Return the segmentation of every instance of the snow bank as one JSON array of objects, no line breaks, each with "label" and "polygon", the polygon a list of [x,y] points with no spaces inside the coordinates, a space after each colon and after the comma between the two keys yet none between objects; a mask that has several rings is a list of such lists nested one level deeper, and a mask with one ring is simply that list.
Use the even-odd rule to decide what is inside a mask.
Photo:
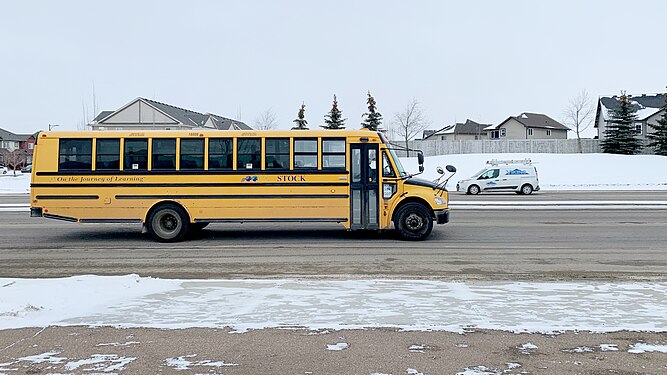
[{"label": "snow bank", "polygon": [[31,175],[18,172],[16,176],[13,175],[13,172],[8,172],[10,173],[4,175],[0,175],[0,195],[5,194],[16,194],[29,193]]},{"label": "snow bank", "polygon": [[[667,332],[667,283],[605,283],[453,282],[421,280],[162,280],[128,275],[115,277],[85,276],[57,279],[0,279],[0,329],[55,325],[78,325],[163,328],[172,329],[194,327],[231,327],[238,331],[276,327],[306,327],[312,329],[357,329],[371,327],[393,327],[406,330],[438,330],[465,332],[477,329],[494,329],[523,332],[554,332],[570,330],[585,330],[601,332],[627,330]],[[334,343],[332,349],[342,347],[344,343]]]}]

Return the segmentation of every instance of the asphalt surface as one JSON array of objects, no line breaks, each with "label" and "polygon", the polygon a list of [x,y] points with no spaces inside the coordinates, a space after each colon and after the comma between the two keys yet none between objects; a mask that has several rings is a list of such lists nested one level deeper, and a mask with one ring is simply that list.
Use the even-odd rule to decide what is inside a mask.
[{"label": "asphalt surface", "polygon": [[[649,209],[560,209],[515,210],[511,206],[501,210],[469,209],[452,211],[450,224],[435,227],[430,237],[422,242],[397,241],[392,233],[348,233],[338,225],[310,224],[214,224],[180,244],[163,244],[154,242],[135,225],[101,224],[77,224],[30,217],[27,212],[0,212],[0,259],[5,267],[0,267],[0,277],[59,277],[83,274],[112,275],[135,273],[145,276],[172,278],[395,278],[561,280],[579,279],[648,280],[664,279],[667,272],[667,208]],[[560,200],[565,201],[667,201],[667,192],[549,193],[526,196],[511,194],[488,194],[474,197],[453,193],[452,203],[478,199],[500,201],[511,199],[522,202]]]},{"label": "asphalt surface", "polygon": [[[27,211],[0,210],[0,277],[60,277],[83,274],[122,275],[130,273],[165,278],[201,278],[414,279],[564,281],[606,280],[615,281],[665,281],[667,274],[667,208],[662,204],[649,208],[640,206],[640,201],[667,202],[667,192],[541,192],[527,197],[513,194],[485,194],[474,196],[453,193],[450,200],[464,209],[452,209],[451,223],[435,227],[431,236],[424,242],[404,242],[395,239],[393,233],[350,233],[335,225],[271,224],[215,224],[179,244],[154,243],[135,225],[76,224],[30,217]],[[313,331],[298,329],[263,329],[240,334],[224,329],[159,330],[143,328],[50,327],[0,330],[0,374],[43,373],[196,374],[200,373],[251,374],[520,374],[667,374],[667,354],[659,352],[632,352],[641,344],[667,346],[667,335],[663,332],[619,332],[611,333],[567,332],[557,335],[531,334],[471,329],[463,334],[446,332],[404,332],[388,329]],[[28,204],[27,196],[0,196],[0,206]],[[599,201],[593,208],[555,208],[582,201]],[[517,209],[511,202],[541,205],[546,201],[554,208]],[[484,201],[500,204],[495,209],[475,204]]]}]

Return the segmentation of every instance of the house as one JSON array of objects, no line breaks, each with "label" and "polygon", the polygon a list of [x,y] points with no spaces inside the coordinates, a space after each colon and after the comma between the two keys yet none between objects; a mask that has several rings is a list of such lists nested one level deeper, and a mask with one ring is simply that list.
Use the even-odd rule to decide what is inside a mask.
[{"label": "house", "polygon": [[522,139],[567,139],[567,133],[570,129],[566,126],[544,114],[525,112],[517,116],[511,116],[497,125],[488,126],[484,129],[487,133],[489,139],[507,139],[511,140]]},{"label": "house", "polygon": [[[637,131],[639,138],[643,140],[647,138],[646,135],[654,131],[648,124],[656,125],[658,121],[665,111],[666,101],[667,99],[665,94],[643,94],[640,96],[630,96],[631,102],[636,110],[637,118],[635,122],[635,130]],[[598,139],[605,139],[605,132],[607,124],[610,119],[610,111],[619,107],[620,97],[616,96],[611,97],[600,97],[598,101],[594,126],[598,131]]]},{"label": "house", "polygon": [[491,124],[481,124],[471,120],[467,119],[465,123],[457,123],[443,127],[442,129],[436,130],[425,130],[423,134],[423,140],[480,140],[487,136],[484,128],[488,127]]},{"label": "house", "polygon": [[98,114],[89,125],[92,130],[178,130],[198,128],[203,128],[223,130],[252,130],[252,128],[240,121],[209,113],[202,113],[139,97],[115,111],[103,111]]},{"label": "house", "polygon": [[[37,137],[37,133],[31,134],[16,134],[7,130],[0,128],[0,164],[14,166],[21,167],[32,163],[32,151]],[[13,157],[9,161],[9,153],[14,153]]]}]

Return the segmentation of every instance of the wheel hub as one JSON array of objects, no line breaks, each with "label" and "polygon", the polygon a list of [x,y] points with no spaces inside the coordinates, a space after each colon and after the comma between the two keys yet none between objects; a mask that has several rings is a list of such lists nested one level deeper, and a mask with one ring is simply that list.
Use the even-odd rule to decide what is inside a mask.
[{"label": "wheel hub", "polygon": [[405,221],[406,225],[407,228],[412,231],[416,231],[422,228],[424,223],[423,224],[423,219],[418,215],[413,213],[408,216]]}]

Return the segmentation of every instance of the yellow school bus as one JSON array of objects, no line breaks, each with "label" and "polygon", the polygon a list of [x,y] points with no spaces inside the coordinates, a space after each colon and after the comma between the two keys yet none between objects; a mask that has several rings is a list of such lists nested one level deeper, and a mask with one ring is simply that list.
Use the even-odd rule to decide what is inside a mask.
[{"label": "yellow school bus", "polygon": [[[253,222],[333,222],[342,224],[347,230],[383,230],[395,227],[401,239],[423,240],[431,233],[433,223],[443,224],[449,221],[448,194],[442,183],[422,180],[408,174],[382,134],[366,130],[227,131],[205,130],[168,131],[132,131],[41,132],[34,150],[31,190],[31,216],[83,223],[141,223],[157,242],[181,241],[189,231],[201,229],[210,223]],[[420,171],[423,171],[423,156],[419,153]]]}]

